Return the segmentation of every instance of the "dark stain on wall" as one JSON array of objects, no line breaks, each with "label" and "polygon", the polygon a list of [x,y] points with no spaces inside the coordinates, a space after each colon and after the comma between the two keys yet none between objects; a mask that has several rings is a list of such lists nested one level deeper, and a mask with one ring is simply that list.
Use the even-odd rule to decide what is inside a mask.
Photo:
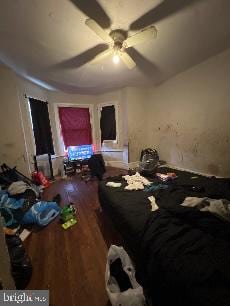
[{"label": "dark stain on wall", "polygon": [[197,142],[193,145],[192,150],[193,155],[195,155],[195,157],[198,153],[198,146],[199,146],[198,142]]}]

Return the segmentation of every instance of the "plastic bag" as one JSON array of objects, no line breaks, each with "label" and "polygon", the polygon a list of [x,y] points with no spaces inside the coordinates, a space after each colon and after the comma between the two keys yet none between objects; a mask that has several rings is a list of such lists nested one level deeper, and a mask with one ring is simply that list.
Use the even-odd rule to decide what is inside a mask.
[{"label": "plastic bag", "polygon": [[[145,298],[143,293],[143,289],[138,283],[135,278],[135,270],[132,264],[131,260],[126,252],[123,247],[119,247],[112,244],[108,252],[107,259],[105,277],[106,290],[111,303],[114,306],[142,306],[146,305],[145,302]],[[122,266],[122,270],[120,274],[125,273],[131,286],[128,290],[122,291],[119,285],[119,280],[115,277],[111,270],[111,265],[118,259],[120,259]]]},{"label": "plastic bag", "polygon": [[40,226],[44,226],[48,225],[51,221],[57,217],[60,212],[60,208],[57,204],[56,202],[46,202],[40,201],[42,202],[38,202],[35,204],[26,212],[21,221],[22,224],[36,224]]}]

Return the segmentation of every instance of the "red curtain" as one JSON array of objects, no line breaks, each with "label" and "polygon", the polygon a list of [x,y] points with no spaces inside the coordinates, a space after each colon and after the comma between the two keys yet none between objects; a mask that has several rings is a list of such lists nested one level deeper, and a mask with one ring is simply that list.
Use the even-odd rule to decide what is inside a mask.
[{"label": "red curtain", "polygon": [[92,138],[90,120],[90,115],[89,110],[88,108],[66,107],[59,107],[59,116],[61,125],[61,129],[65,147],[72,146],[92,144]]}]

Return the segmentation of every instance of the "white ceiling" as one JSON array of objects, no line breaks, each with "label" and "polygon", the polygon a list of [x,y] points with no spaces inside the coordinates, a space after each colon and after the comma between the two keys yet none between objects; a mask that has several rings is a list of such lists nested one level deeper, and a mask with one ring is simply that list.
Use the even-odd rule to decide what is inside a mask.
[{"label": "white ceiling", "polygon": [[[0,61],[12,68],[19,74],[49,89],[57,89],[68,92],[89,93],[100,93],[126,86],[145,86],[158,84],[178,73],[185,70],[222,51],[230,46],[230,0],[107,0],[0,0]],[[158,31],[157,39],[143,43],[133,48],[128,49],[129,54],[136,60],[137,67],[129,71],[122,62],[115,66],[110,58],[94,66],[86,63],[105,48],[103,41],[94,34],[84,23],[87,16],[93,18],[108,32],[119,28],[125,30],[130,35],[151,24],[155,24]]]}]

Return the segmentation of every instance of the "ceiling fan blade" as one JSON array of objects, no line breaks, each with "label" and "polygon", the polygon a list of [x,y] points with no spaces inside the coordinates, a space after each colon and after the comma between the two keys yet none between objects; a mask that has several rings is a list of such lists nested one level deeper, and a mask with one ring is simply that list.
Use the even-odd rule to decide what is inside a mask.
[{"label": "ceiling fan blade", "polygon": [[123,52],[119,52],[119,55],[121,59],[124,63],[129,69],[133,69],[136,65],[136,64],[129,54],[124,51]]},{"label": "ceiling fan blade", "polygon": [[123,43],[123,47],[128,48],[136,45],[148,40],[150,40],[154,38],[156,38],[157,34],[157,30],[155,26],[151,26],[137,33],[132,36],[128,37]]},{"label": "ceiling fan blade", "polygon": [[99,4],[97,0],[92,0],[88,1],[84,0],[70,0],[76,7],[79,10],[89,18],[93,19],[94,20],[99,24],[100,24],[102,28],[109,28],[111,25],[111,21],[107,14],[103,8],[103,6]]},{"label": "ceiling fan blade", "polygon": [[103,52],[102,52],[95,57],[90,62],[90,64],[96,64],[101,61],[110,56],[113,55],[114,51],[113,48],[110,48],[108,49]]},{"label": "ceiling fan blade", "polygon": [[87,19],[86,19],[85,23],[93,32],[107,43],[111,43],[113,41],[111,37],[109,35],[95,20],[89,18]]},{"label": "ceiling fan blade", "polygon": [[54,69],[76,69],[81,67],[89,62],[102,52],[103,52],[108,49],[108,45],[106,44],[100,44],[96,46],[85,51],[80,54],[56,64],[51,67]]},{"label": "ceiling fan blade", "polygon": [[166,18],[189,7],[194,5],[203,0],[191,0],[187,1],[183,0],[165,0],[163,1],[162,1],[155,7],[140,17],[130,25],[130,29],[132,30],[136,30],[141,29],[149,25],[154,24],[165,19]]}]

